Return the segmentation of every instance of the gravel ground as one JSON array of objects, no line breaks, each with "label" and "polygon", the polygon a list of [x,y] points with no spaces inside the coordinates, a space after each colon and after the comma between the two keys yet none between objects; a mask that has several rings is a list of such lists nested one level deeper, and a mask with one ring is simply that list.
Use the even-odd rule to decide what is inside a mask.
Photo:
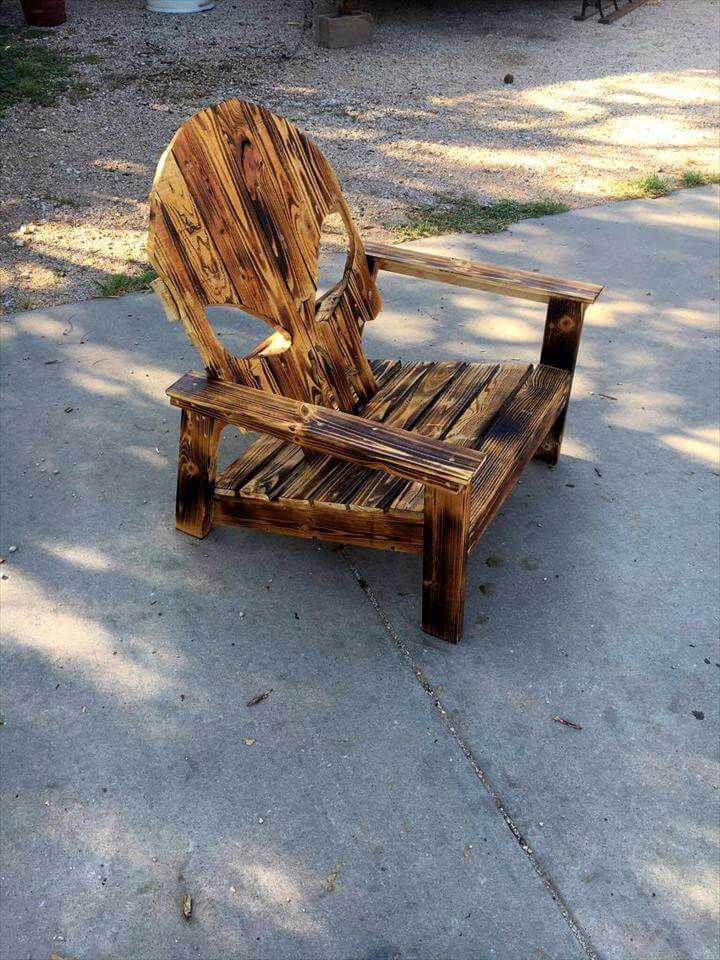
[{"label": "gravel ground", "polygon": [[[363,232],[377,239],[389,239],[409,204],[429,202],[438,191],[473,195],[481,201],[557,199],[573,207],[602,203],[622,193],[623,184],[653,172],[676,178],[691,164],[710,172],[718,166],[718,77],[720,10],[718,0],[655,0],[611,26],[573,21],[581,0],[488,0],[473,7],[459,0],[413,3],[364,0],[378,22],[375,44],[354,50],[329,51],[316,48],[304,28],[311,0],[218,0],[212,12],[182,18],[146,12],[142,0],[69,0],[69,22],[36,43],[97,62],[77,64],[78,79],[90,86],[86,95],[62,98],[54,108],[13,107],[5,116],[0,133],[0,304],[5,312],[92,297],[96,281],[109,272],[130,272],[143,261],[148,192],[157,158],[179,123],[205,105],[231,96],[259,101],[296,122],[317,140],[337,171]],[[0,5],[0,24],[20,24],[19,3]]]}]

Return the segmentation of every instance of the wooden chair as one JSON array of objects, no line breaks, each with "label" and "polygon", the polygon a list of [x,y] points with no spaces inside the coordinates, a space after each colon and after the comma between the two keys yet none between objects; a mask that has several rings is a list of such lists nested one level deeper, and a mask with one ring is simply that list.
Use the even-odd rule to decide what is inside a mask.
[{"label": "wooden chair", "polygon": [[[205,366],[205,374],[189,372],[167,390],[171,403],[182,410],[176,504],[176,528],[199,538],[206,536],[213,522],[360,545],[424,553],[422,629],[454,643],[462,633],[467,556],[533,455],[553,465],[558,458],[584,312],[599,296],[602,287],[377,244],[362,245],[334,173],[316,145],[287,121],[256,105],[232,100],[207,109],[182,124],[160,161],[150,197],[149,256],[160,277],[153,285],[171,317],[181,319]],[[399,361],[366,359],[361,340],[364,325],[379,314],[382,303],[374,281],[381,270],[548,303],[547,320],[539,364]],[[231,354],[217,339],[205,314],[206,305],[233,305],[269,323],[271,334],[244,358]],[[324,219],[334,211],[342,216],[350,243],[341,282],[317,298],[318,245]],[[264,435],[217,478],[217,451],[222,428],[229,425]]]}]

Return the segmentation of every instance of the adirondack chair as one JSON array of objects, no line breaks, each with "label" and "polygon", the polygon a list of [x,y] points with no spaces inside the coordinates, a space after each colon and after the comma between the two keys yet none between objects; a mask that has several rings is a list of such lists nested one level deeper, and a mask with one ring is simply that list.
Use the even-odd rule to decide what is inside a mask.
[{"label": "adirondack chair", "polygon": [[[202,111],[181,126],[160,160],[150,198],[149,256],[160,278],[153,284],[170,317],[180,319],[204,363],[205,373],[188,372],[167,390],[171,403],[181,409],[176,509],[176,528],[201,539],[214,523],[423,554],[422,627],[429,633],[456,643],[462,634],[467,556],[533,455],[553,465],[558,459],[584,312],[599,297],[602,287],[361,241],[333,171],[316,145],[287,121],[256,105],[232,100]],[[375,280],[380,270],[548,303],[540,364],[367,360],[361,342],[364,325],[380,313],[381,303]],[[219,342],[204,311],[207,305],[233,305],[269,324],[270,335],[244,357],[235,356]],[[325,218],[339,212],[350,242],[343,278],[322,296],[317,296],[319,242]],[[226,425],[263,435],[217,477],[218,442]]]}]

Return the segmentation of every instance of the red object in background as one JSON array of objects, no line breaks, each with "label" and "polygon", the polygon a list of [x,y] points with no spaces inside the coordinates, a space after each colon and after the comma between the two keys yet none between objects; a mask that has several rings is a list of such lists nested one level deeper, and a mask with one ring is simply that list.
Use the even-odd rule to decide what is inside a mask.
[{"label": "red object in background", "polygon": [[65,0],[20,0],[27,24],[32,26],[47,27],[59,25],[67,20]]}]

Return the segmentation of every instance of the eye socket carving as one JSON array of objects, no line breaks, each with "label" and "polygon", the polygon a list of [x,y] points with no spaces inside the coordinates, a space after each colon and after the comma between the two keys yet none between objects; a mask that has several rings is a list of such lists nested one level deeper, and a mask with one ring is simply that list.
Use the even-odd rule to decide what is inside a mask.
[{"label": "eye socket carving", "polygon": [[[342,284],[345,274],[352,262],[351,243],[345,224],[340,213],[335,212],[327,215],[322,224],[321,228],[317,272],[317,287],[316,302],[320,301]],[[341,260],[343,254],[345,259]]]}]

